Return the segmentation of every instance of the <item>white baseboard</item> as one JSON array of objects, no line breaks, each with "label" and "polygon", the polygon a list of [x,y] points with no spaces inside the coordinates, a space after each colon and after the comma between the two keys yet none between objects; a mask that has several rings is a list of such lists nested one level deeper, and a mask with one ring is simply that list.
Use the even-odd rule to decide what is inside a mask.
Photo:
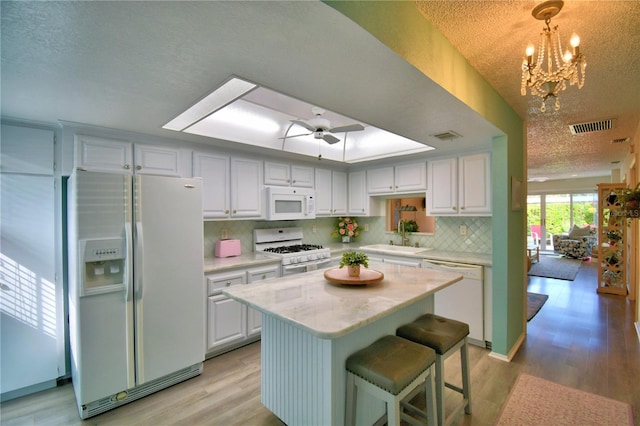
[{"label": "white baseboard", "polygon": [[526,334],[523,332],[520,336],[507,355],[500,354],[493,351],[489,353],[490,358],[491,357],[502,361],[509,362],[513,359],[524,341]]}]

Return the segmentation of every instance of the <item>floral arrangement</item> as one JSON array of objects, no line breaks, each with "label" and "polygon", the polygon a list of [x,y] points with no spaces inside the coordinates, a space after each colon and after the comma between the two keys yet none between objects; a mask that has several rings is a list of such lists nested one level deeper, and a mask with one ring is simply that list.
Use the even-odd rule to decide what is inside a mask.
[{"label": "floral arrangement", "polygon": [[360,234],[360,228],[358,224],[355,220],[348,217],[339,217],[334,230],[331,235],[335,237],[358,237]]}]

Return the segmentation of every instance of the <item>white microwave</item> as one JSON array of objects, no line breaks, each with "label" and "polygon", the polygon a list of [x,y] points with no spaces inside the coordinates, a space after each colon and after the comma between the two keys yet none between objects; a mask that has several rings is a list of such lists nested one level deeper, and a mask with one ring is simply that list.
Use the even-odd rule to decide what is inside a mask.
[{"label": "white microwave", "polygon": [[314,189],[286,187],[266,187],[266,203],[267,201],[266,212],[267,220],[288,220],[315,219],[315,193]]}]

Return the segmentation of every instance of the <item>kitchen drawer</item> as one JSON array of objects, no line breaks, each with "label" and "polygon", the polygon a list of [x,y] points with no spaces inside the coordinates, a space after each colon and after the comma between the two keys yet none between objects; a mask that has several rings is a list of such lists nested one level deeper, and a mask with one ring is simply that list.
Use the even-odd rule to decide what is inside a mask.
[{"label": "kitchen drawer", "polygon": [[247,271],[248,277],[248,283],[254,283],[260,281],[278,277],[280,276],[280,266],[278,265],[276,266],[269,266],[264,268],[260,268],[250,269]]},{"label": "kitchen drawer", "polygon": [[207,290],[207,295],[212,295],[221,293],[222,289],[237,285],[246,284],[246,274],[244,270],[225,274],[218,274],[206,276]]}]

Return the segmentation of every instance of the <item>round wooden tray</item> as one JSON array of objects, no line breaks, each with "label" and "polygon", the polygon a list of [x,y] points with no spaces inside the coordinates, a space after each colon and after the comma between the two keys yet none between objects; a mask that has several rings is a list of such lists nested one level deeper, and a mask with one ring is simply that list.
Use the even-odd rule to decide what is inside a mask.
[{"label": "round wooden tray", "polygon": [[382,281],[384,278],[384,274],[378,271],[364,268],[361,268],[360,275],[359,277],[349,277],[347,267],[339,269],[329,269],[324,272],[324,276],[326,280],[332,283],[351,285],[363,285],[376,283]]}]

